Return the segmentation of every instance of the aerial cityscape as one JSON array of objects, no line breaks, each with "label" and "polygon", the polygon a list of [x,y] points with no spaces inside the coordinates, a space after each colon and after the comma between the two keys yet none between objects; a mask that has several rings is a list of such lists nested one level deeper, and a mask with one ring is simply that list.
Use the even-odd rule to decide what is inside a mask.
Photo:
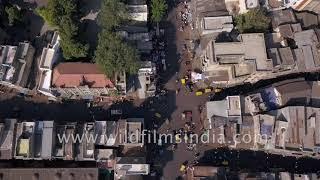
[{"label": "aerial cityscape", "polygon": [[320,1],[316,0],[0,0],[0,180],[221,180],[320,180]]}]

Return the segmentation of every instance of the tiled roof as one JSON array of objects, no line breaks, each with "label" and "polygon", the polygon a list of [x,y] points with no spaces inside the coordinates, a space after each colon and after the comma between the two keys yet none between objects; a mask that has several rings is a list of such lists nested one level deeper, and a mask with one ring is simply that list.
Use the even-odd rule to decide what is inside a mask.
[{"label": "tiled roof", "polygon": [[58,87],[74,87],[88,85],[88,86],[93,88],[112,87],[114,86],[110,79],[106,77],[104,73],[100,70],[99,69],[96,64],[86,63],[61,63],[56,67],[54,69],[53,76],[52,85]]}]

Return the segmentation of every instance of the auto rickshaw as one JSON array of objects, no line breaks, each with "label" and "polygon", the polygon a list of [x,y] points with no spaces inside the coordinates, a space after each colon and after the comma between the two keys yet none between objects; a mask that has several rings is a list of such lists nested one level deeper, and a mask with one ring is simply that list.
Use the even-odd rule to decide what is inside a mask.
[{"label": "auto rickshaw", "polygon": [[186,79],[182,78],[184,79],[181,79],[181,84],[184,85],[186,84]]},{"label": "auto rickshaw", "polygon": [[218,93],[222,91],[222,88],[217,88],[219,87],[215,88],[214,92],[217,93]]},{"label": "auto rickshaw", "polygon": [[202,91],[197,91],[196,94],[196,96],[200,96],[204,94],[203,93]]},{"label": "auto rickshaw", "polygon": [[180,167],[180,172],[185,172],[186,171],[186,167],[183,163]]},{"label": "auto rickshaw", "polygon": [[181,138],[181,134],[176,134],[175,137],[175,142],[181,142],[182,141]]},{"label": "auto rickshaw", "polygon": [[210,88],[206,88],[205,91],[205,93],[209,93],[213,90]]}]

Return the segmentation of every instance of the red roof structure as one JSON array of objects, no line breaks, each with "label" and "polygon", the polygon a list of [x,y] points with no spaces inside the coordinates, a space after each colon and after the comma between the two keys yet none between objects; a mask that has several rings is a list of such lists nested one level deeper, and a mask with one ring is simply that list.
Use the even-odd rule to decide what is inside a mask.
[{"label": "red roof structure", "polygon": [[90,87],[88,88],[101,88],[105,87],[110,88],[114,87],[114,85],[108,77],[98,68],[96,64],[89,63],[71,62],[69,63],[59,63],[54,69],[53,74],[52,85],[56,87],[67,87],[65,88],[72,87],[84,86],[86,85]]}]

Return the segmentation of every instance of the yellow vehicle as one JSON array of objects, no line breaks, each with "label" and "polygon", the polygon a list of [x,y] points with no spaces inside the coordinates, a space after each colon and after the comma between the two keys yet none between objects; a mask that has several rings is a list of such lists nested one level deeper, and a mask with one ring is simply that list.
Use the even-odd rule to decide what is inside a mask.
[{"label": "yellow vehicle", "polygon": [[181,79],[181,84],[184,85],[186,84],[186,80],[185,79]]},{"label": "yellow vehicle", "polygon": [[205,91],[205,93],[209,93],[213,90],[210,88],[206,88]]},{"label": "yellow vehicle", "polygon": [[175,137],[175,142],[182,142],[181,137],[180,136],[182,135],[176,134]]},{"label": "yellow vehicle", "polygon": [[186,166],[182,164],[180,167],[180,171],[183,172],[186,170]]},{"label": "yellow vehicle", "polygon": [[218,93],[222,91],[222,88],[215,88],[215,91],[213,92]]},{"label": "yellow vehicle", "polygon": [[161,118],[161,114],[157,113],[155,113],[155,115],[157,118]]},{"label": "yellow vehicle", "polygon": [[203,93],[202,91],[197,91],[196,94],[196,96],[200,96],[204,94]]}]

